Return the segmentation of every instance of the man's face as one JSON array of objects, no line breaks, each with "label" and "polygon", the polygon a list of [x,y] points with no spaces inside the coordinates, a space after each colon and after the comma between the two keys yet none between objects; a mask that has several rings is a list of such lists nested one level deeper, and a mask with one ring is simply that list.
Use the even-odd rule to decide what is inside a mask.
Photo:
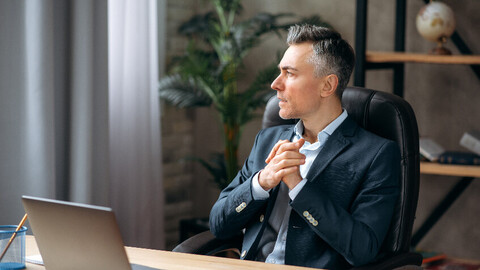
[{"label": "man's face", "polygon": [[285,119],[307,119],[315,116],[319,109],[322,99],[320,90],[324,84],[324,78],[317,78],[314,74],[314,65],[308,61],[313,52],[311,43],[302,43],[295,45],[291,45],[285,53],[279,65],[280,75],[271,83],[271,88],[277,91],[277,97],[280,101],[279,103],[280,109],[279,116]]}]

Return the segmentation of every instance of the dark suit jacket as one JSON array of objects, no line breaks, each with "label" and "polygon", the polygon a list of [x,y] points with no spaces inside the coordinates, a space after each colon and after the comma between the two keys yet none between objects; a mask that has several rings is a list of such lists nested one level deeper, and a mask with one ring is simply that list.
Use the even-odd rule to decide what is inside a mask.
[{"label": "dark suit jacket", "polygon": [[[300,192],[290,204],[292,208],[288,226],[285,259],[286,264],[321,268],[342,269],[366,264],[372,261],[378,253],[389,226],[399,191],[400,154],[397,144],[368,132],[357,125],[352,118],[348,117],[330,137],[318,155],[306,177],[308,181]],[[251,152],[242,169],[228,187],[222,191],[210,214],[210,229],[217,238],[228,238],[245,230],[242,252],[242,258],[253,260],[257,254],[257,246],[274,205],[278,187],[270,191],[270,197],[265,200],[253,200],[251,186],[252,177],[266,166],[265,160],[276,142],[283,139],[293,139],[294,127],[290,125],[268,128],[259,132]]]}]

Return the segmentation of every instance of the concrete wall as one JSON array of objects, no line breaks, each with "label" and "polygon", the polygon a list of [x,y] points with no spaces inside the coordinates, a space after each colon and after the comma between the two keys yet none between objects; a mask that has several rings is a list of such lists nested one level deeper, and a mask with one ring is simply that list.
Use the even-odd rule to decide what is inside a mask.
[{"label": "concrete wall", "polygon": [[[480,82],[468,66],[456,65],[406,64],[405,85],[405,99],[410,102],[416,113],[421,136],[430,136],[449,150],[462,150],[458,143],[463,133],[468,130],[475,129],[480,130],[480,123],[475,115],[480,115]],[[474,181],[459,199],[418,246],[423,249],[441,251],[453,256],[475,259],[480,259],[480,217],[480,182]],[[273,13],[290,12],[304,16],[315,14],[320,15],[344,36],[353,46],[355,23],[355,1],[281,0],[243,0],[245,11],[242,17],[246,18],[258,12],[264,11]],[[192,150],[197,156],[208,157],[209,152],[222,150],[222,138],[219,130],[215,124],[217,120],[215,112],[208,109],[198,109],[188,112],[169,109],[168,114],[190,114],[185,120],[192,123]],[[393,50],[395,1],[369,0],[369,9],[367,46],[369,50],[377,50],[388,51]],[[479,54],[480,42],[478,34],[480,2],[475,0],[454,1],[450,0],[445,2],[451,6],[457,17],[457,30],[474,52]],[[420,197],[415,228],[421,223],[457,180],[453,177],[422,175]],[[211,181],[209,175],[200,167],[192,164],[192,181],[187,183],[196,190],[188,195],[192,201],[191,216],[207,216],[209,211],[219,192]],[[246,66],[245,77],[240,86],[246,86],[257,71],[271,61],[276,61],[276,54],[283,51],[286,47],[283,39],[273,36],[266,39],[262,46],[253,50],[245,61]],[[424,2],[419,0],[409,0],[407,10],[406,50],[410,52],[425,52],[435,45],[422,39],[415,29],[415,17]],[[204,0],[179,2],[171,0],[169,4],[169,18],[175,14],[175,22],[179,21],[181,16],[190,15],[192,11],[202,11],[208,9],[208,2]],[[391,92],[392,88],[392,71],[367,71],[366,87]],[[255,135],[261,126],[259,119],[247,125],[244,131],[240,153],[242,159],[248,155]],[[176,39],[173,28],[169,28],[172,39]],[[450,41],[446,46],[458,53]],[[191,9],[183,13],[177,10],[185,7]],[[163,119],[165,125],[169,121],[167,117]],[[170,46],[170,50],[174,50],[175,46]],[[189,171],[184,166],[180,169]]]}]

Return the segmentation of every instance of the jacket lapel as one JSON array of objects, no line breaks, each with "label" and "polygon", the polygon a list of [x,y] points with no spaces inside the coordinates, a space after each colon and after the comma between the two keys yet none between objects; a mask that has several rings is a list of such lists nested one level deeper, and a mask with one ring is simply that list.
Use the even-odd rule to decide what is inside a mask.
[{"label": "jacket lapel", "polygon": [[335,131],[330,137],[325,144],[323,148],[319,153],[312,165],[307,175],[308,181],[312,181],[317,178],[334,158],[345,148],[351,143],[350,138],[354,135],[355,131],[358,127],[354,120],[353,121],[349,115],[344,121]]},{"label": "jacket lapel", "polygon": [[280,135],[280,140],[292,140],[294,136],[294,126],[290,126],[290,127],[284,130]]}]

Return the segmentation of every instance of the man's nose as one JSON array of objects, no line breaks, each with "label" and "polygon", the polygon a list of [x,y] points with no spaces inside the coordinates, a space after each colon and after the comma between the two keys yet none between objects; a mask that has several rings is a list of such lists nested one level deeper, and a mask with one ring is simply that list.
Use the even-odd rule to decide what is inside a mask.
[{"label": "man's nose", "polygon": [[281,74],[272,82],[271,87],[273,90],[280,91],[284,88],[282,86],[283,84],[281,82]]}]

